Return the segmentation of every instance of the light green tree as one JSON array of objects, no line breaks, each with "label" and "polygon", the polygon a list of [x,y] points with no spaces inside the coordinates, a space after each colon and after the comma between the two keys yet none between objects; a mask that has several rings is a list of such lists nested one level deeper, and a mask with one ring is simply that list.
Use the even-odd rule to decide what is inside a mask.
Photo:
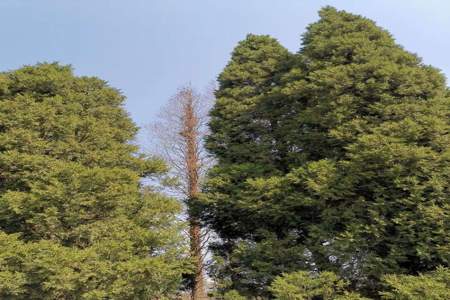
[{"label": "light green tree", "polygon": [[165,167],[160,161],[140,156],[132,142],[137,129],[122,107],[125,97],[98,78],[74,76],[70,67],[44,63],[0,74],[0,298],[6,299],[161,299],[173,295],[187,266],[179,234],[180,226],[175,220],[180,208],[178,203],[140,184],[141,178],[152,176],[165,171]]}]

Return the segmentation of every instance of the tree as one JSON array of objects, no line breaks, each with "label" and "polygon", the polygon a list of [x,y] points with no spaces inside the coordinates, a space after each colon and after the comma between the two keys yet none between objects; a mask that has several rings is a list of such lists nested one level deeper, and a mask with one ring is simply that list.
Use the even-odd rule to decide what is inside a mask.
[{"label": "tree", "polygon": [[70,67],[44,63],[0,74],[0,298],[11,299],[98,299],[103,298],[126,299],[161,299],[176,293],[183,272],[187,272],[188,267],[180,237],[181,224],[175,220],[180,208],[177,202],[141,185],[141,177],[151,177],[166,170],[161,161],[147,158],[137,153],[137,147],[131,143],[137,129],[121,106],[125,97],[98,78],[74,76]]},{"label": "tree", "polygon": [[211,118],[209,125],[212,131],[207,138],[207,147],[213,151],[222,164],[228,163],[243,164],[257,160],[261,164],[265,163],[271,166],[275,164],[274,157],[271,153],[273,145],[271,133],[275,124],[269,123],[268,116],[263,114],[259,108],[264,94],[269,92],[280,81],[280,77],[288,66],[291,56],[287,49],[280,45],[277,40],[265,35],[260,36],[249,34],[233,51],[231,59],[223,71],[218,77],[219,87],[216,93],[216,102],[210,114]]},{"label": "tree", "polygon": [[[210,171],[205,189],[207,197],[201,197],[200,209],[203,218],[219,235],[221,239],[212,244],[213,252],[224,260],[222,266],[216,265],[214,273],[217,281],[232,282],[228,288],[239,288],[242,293],[248,290],[259,290],[268,283],[251,277],[256,273],[241,272],[249,260],[236,259],[230,256],[233,248],[237,247],[236,243],[240,238],[257,235],[258,230],[265,228],[264,221],[256,213],[234,204],[241,198],[240,194],[245,190],[245,178],[277,173],[280,155],[277,147],[281,143],[273,143],[273,133],[276,129],[276,122],[270,123],[267,119],[267,110],[275,116],[276,106],[262,110],[264,96],[280,83],[281,77],[289,65],[292,55],[274,39],[264,35],[260,36],[249,34],[234,50],[230,61],[218,79],[219,87],[215,94],[216,102],[210,114],[211,118],[209,124],[211,131],[206,140],[206,146],[219,162]],[[261,251],[256,249],[255,254],[267,250],[262,247]],[[269,266],[273,261],[265,261]],[[249,255],[256,258],[260,255]],[[262,255],[267,259],[270,255]],[[233,260],[235,264],[228,264]]]},{"label": "tree", "polygon": [[[217,158],[218,164],[212,171],[206,186],[207,196],[202,202],[204,208],[203,219],[215,229],[223,240],[220,253],[227,263],[236,258],[236,245],[245,242],[251,245],[265,244],[266,235],[279,241],[294,240],[297,247],[303,246],[303,258],[295,260],[298,268],[314,271],[333,271],[351,282],[352,287],[366,295],[377,297],[382,275],[388,273],[415,274],[432,270],[439,265],[447,266],[450,255],[448,239],[450,194],[448,186],[450,170],[449,155],[450,103],[444,77],[437,69],[423,64],[419,58],[397,45],[391,35],[366,18],[327,7],[320,11],[320,20],[310,25],[304,35],[302,48],[294,57],[275,44],[269,37],[249,37],[238,45],[229,63],[219,78],[216,104],[213,108],[208,148]],[[258,278],[273,279],[273,270],[263,270]],[[282,265],[291,268],[292,261],[287,256]],[[231,275],[233,285],[238,282],[239,274]],[[246,265],[259,266],[256,258]]]},{"label": "tree", "polygon": [[365,18],[325,7],[320,13],[321,19],[309,27],[303,39],[302,58],[306,77],[292,84],[300,88],[294,92],[303,109],[299,115],[303,130],[299,131],[298,146],[306,162],[287,176],[296,181],[294,195],[304,201],[299,207],[317,212],[309,228],[309,248],[322,268],[334,270],[344,275],[367,294],[375,294],[382,275],[388,273],[415,274],[435,269],[440,264],[447,265],[449,256],[448,239],[445,233],[448,229],[450,191],[444,187],[449,180],[449,162],[447,158],[450,144],[448,137],[450,100],[446,96],[445,78],[437,69],[423,64],[419,58],[398,46],[387,32]]},{"label": "tree", "polygon": [[199,196],[202,180],[206,171],[212,163],[204,148],[203,144],[207,129],[208,113],[211,104],[212,96],[209,90],[202,95],[188,85],[179,89],[175,96],[171,98],[160,114],[159,120],[150,126],[151,136],[156,138],[152,144],[156,148],[151,151],[162,157],[173,168],[171,173],[179,183],[174,185],[178,192],[178,196],[183,199],[187,207],[187,216],[189,224],[190,251],[195,267],[191,287],[191,299],[207,299],[204,274],[204,260],[206,239],[199,220],[194,212],[192,204]]},{"label": "tree", "polygon": [[[223,239],[232,239],[258,228],[260,224],[253,223],[253,215],[232,205],[240,195],[234,195],[244,189],[245,177],[256,177],[277,173],[277,151],[274,147],[273,129],[271,124],[260,108],[264,97],[278,82],[291,56],[288,51],[274,39],[268,36],[248,35],[246,39],[240,42],[233,52],[231,60],[219,77],[219,87],[216,93],[216,102],[210,114],[211,118],[209,125],[211,129],[211,133],[207,137],[206,147],[216,156],[218,163],[210,172],[207,190],[213,188],[209,194],[214,194],[213,202],[203,207],[203,216],[220,234]],[[220,213],[215,210],[227,207],[227,212]]]}]

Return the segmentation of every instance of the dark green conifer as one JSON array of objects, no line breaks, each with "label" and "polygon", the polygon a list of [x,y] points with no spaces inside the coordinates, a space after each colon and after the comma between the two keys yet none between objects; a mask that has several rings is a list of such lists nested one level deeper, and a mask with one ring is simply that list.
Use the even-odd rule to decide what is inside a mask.
[{"label": "dark green conifer", "polygon": [[[439,265],[448,266],[450,255],[449,243],[450,171],[450,103],[444,77],[439,70],[422,63],[421,59],[400,47],[388,32],[366,18],[328,7],[320,10],[320,20],[310,25],[303,37],[302,49],[293,58],[285,54],[278,64],[281,69],[272,75],[270,84],[249,97],[231,95],[230,106],[224,106],[220,96],[227,90],[223,84],[219,87],[217,104],[213,112],[212,136],[217,142],[209,145],[210,151],[218,157],[218,165],[211,174],[207,190],[209,197],[205,202],[205,218],[224,239],[221,252],[228,262],[246,257],[237,245],[244,243],[257,250],[267,237],[280,241],[295,240],[294,247],[303,247],[303,259],[295,258],[299,269],[305,268],[336,272],[351,282],[353,286],[367,295],[377,295],[381,276],[387,273],[414,274],[435,269]],[[240,120],[246,120],[243,124],[261,124],[269,125],[247,139],[231,140],[216,134],[225,127],[245,134],[247,126],[240,128]],[[261,269],[260,274],[247,281],[252,286],[256,286],[260,277],[269,282],[282,267]],[[252,110],[236,111],[232,108],[258,99],[258,105]],[[242,73],[240,69],[227,67],[223,72],[230,78]],[[261,265],[257,258],[241,261],[255,270]],[[260,73],[247,70],[252,77],[245,82],[256,82]],[[289,270],[293,261],[279,262],[279,256],[277,261]],[[237,284],[239,274],[231,272],[231,277]],[[230,65],[243,61],[232,58]]]}]

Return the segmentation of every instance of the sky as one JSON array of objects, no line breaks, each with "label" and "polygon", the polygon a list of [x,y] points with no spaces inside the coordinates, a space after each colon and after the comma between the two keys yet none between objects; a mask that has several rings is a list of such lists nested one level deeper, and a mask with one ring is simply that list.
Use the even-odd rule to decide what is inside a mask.
[{"label": "sky", "polygon": [[422,57],[425,63],[439,68],[449,77],[450,70],[450,0],[344,0],[332,1],[310,0],[0,0],[0,36],[2,40],[0,51],[0,71],[5,71],[40,62],[58,62],[72,65],[77,75],[98,76],[122,91],[127,98],[125,106],[135,122],[142,127],[154,120],[163,105],[179,86],[189,83],[201,89],[214,80],[229,60],[232,49],[249,33],[270,35],[278,39],[285,47],[294,52],[300,48],[300,38],[308,24],[318,19],[317,11],[324,6],[329,5],[368,17],[391,32],[399,44]]}]

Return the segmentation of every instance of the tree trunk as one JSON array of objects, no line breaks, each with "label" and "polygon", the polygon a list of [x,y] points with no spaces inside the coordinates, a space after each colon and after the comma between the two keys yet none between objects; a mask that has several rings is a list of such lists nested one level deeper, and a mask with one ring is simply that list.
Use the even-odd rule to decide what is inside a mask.
[{"label": "tree trunk", "polygon": [[196,220],[190,220],[190,237],[191,245],[190,243],[191,253],[191,257],[193,258],[195,266],[194,281],[191,293],[191,298],[194,300],[203,300],[208,299],[206,292],[205,285],[204,275],[203,270],[203,264],[201,242],[201,228],[199,224]]},{"label": "tree trunk", "polygon": [[[198,151],[198,140],[199,134],[198,130],[199,120],[195,112],[193,95],[190,90],[186,96],[187,98],[184,107],[184,126],[182,134],[185,140],[186,148],[186,162],[188,185],[188,202],[197,198],[199,193],[199,171],[200,165]],[[203,300],[207,299],[203,270],[202,244],[201,229],[200,224],[196,218],[191,215],[189,216],[190,230],[190,244],[191,256],[195,265],[193,285],[191,293],[192,300]]]}]

